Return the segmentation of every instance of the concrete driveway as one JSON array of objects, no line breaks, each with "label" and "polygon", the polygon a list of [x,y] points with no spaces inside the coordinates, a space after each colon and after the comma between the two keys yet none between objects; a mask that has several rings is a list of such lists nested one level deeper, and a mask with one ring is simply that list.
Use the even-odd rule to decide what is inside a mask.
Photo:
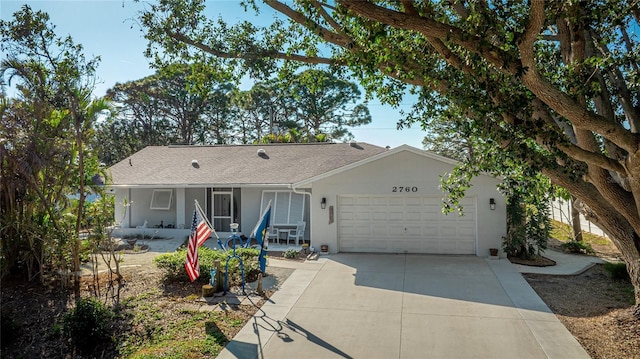
[{"label": "concrete driveway", "polygon": [[290,277],[254,317],[228,345],[218,358],[486,358],[590,358],[584,350],[507,260],[490,260],[473,256],[339,254],[321,258],[318,262],[293,263],[272,260],[272,265],[291,265],[297,267]]}]

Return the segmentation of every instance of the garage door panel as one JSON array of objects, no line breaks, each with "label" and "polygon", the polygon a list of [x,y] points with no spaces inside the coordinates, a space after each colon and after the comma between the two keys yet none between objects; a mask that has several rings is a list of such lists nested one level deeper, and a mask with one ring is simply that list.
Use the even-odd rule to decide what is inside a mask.
[{"label": "garage door panel", "polygon": [[474,207],[475,205],[474,199],[472,198],[465,197],[465,198],[460,199],[459,202],[463,207]]},{"label": "garage door panel", "polygon": [[422,232],[423,228],[421,227],[423,226],[409,225],[405,227],[405,236],[410,237],[421,237],[423,233]]},{"label": "garage door panel", "polygon": [[355,202],[355,198],[353,197],[341,197],[340,200],[340,205],[343,206],[350,206],[354,204]]},{"label": "garage door panel", "polygon": [[[388,248],[388,243],[384,241],[375,241],[371,240],[370,243],[368,247],[363,247],[366,248],[370,248],[377,251],[378,252],[384,252],[388,251],[389,247]],[[362,248],[361,250],[358,251],[362,251]]]},{"label": "garage door panel", "polygon": [[458,233],[459,237],[469,238],[473,237],[475,230],[476,229],[472,226],[461,226],[459,227],[458,228]]},{"label": "garage door panel", "polygon": [[439,236],[445,238],[455,238],[457,235],[457,228],[446,225],[447,226],[444,225],[439,227]]},{"label": "garage door panel", "polygon": [[423,245],[422,249],[423,248],[425,253],[439,253],[441,252],[439,243],[433,242],[424,242]]},{"label": "garage door panel", "polygon": [[375,225],[371,226],[372,233],[373,233],[377,236],[379,236],[388,237],[389,231],[389,227],[385,224],[383,225]]},{"label": "garage door panel", "polygon": [[371,235],[371,227],[365,224],[358,224],[360,225],[355,225],[353,228],[353,234],[357,236],[367,236]]},{"label": "garage door panel", "polygon": [[423,241],[418,239],[405,239],[402,243],[398,241],[392,243],[393,249],[397,252],[403,252],[405,251],[411,253],[419,253],[423,251]]},{"label": "garage door panel", "polygon": [[438,226],[436,223],[428,222],[423,225],[424,233],[424,235],[428,237],[429,236],[436,236],[438,233]]},{"label": "garage door panel", "polygon": [[355,218],[355,214],[352,212],[343,211],[340,216],[342,221],[344,222],[354,220]]},{"label": "garage door panel", "polygon": [[362,238],[353,237],[352,239],[345,240],[342,244],[342,245],[341,249],[345,251],[352,252],[362,251],[362,248],[373,248],[371,243],[372,241],[368,239]]},{"label": "garage door panel", "polygon": [[363,212],[358,212],[354,214],[354,220],[359,221],[370,221],[372,218],[371,213],[367,211],[361,211]]},{"label": "garage door panel", "polygon": [[403,237],[405,236],[404,229],[405,228],[403,225],[395,224],[388,224],[389,232],[392,236]]},{"label": "garage door panel", "polygon": [[421,222],[422,220],[422,213],[419,211],[417,211],[413,208],[412,208],[406,212],[405,216],[405,220],[408,221],[414,221]]},{"label": "garage door panel", "polygon": [[391,221],[402,221],[404,218],[404,211],[394,210],[388,213],[388,219]]},{"label": "garage door panel", "polygon": [[375,212],[372,212],[371,216],[374,221],[384,221],[386,222],[389,218],[388,219],[388,214],[386,211],[384,212],[376,210],[373,211]]},{"label": "garage door panel", "polygon": [[422,197],[407,197],[405,200],[405,205],[408,206],[415,206],[422,207],[423,205],[423,201]]},{"label": "garage door panel", "polygon": [[459,216],[457,212],[446,215],[441,212],[441,199],[433,197],[371,196],[339,196],[338,201],[339,251],[350,252],[432,253],[437,254],[475,254],[476,240],[475,202],[473,198],[462,199],[461,203],[465,208],[465,216]]},{"label": "garage door panel", "polygon": [[348,237],[354,235],[353,226],[345,225],[341,225],[339,228],[339,230],[341,234],[344,238],[350,238]]},{"label": "garage door panel", "polygon": [[439,214],[425,213],[424,214],[423,212],[422,217],[423,222],[430,223],[436,223],[440,221],[441,217]]},{"label": "garage door panel", "polygon": [[467,240],[465,241],[461,241],[458,243],[458,247],[463,251],[475,251],[475,241],[471,240]]}]

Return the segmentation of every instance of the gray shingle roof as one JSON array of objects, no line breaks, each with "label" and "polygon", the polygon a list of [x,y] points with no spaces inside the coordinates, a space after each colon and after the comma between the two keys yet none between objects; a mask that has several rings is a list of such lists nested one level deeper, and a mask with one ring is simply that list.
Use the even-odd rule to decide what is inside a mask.
[{"label": "gray shingle roof", "polygon": [[[316,143],[312,144],[270,144],[248,145],[196,146],[149,146],[109,168],[114,185],[219,185],[233,184],[237,185],[266,184],[292,184],[359,161],[386,151],[386,148],[364,143]],[[258,155],[258,149],[264,149],[264,155]],[[192,166],[192,160],[197,160],[198,166]]]}]

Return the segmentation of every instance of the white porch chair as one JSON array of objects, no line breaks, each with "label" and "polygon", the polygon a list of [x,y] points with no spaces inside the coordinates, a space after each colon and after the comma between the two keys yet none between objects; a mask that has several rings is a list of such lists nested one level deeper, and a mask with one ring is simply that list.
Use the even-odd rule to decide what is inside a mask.
[{"label": "white porch chair", "polygon": [[298,221],[295,229],[292,229],[288,231],[287,240],[287,245],[291,239],[292,240],[293,240],[295,245],[296,244],[301,245],[304,240],[305,229],[306,227],[306,222],[302,221]]},{"label": "white porch chair", "polygon": [[267,234],[266,232],[267,241],[272,241],[270,240],[275,239],[275,243],[279,242],[278,241],[278,231],[277,227],[273,226],[269,226],[271,227],[268,227]]}]

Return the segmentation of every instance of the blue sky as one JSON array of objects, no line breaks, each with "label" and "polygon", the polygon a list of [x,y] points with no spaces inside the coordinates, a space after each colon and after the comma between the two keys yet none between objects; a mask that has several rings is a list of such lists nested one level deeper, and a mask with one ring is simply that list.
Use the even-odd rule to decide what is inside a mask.
[{"label": "blue sky", "polygon": [[[70,35],[75,42],[83,45],[86,57],[101,56],[101,61],[98,70],[98,81],[94,95],[103,96],[114,84],[138,79],[153,74],[143,53],[146,47],[146,41],[135,18],[144,5],[127,0],[47,0],[23,1],[1,0],[0,5],[0,18],[7,20],[24,4],[28,4],[35,10],[41,10],[49,13],[51,22],[56,26],[56,33],[60,36]],[[396,147],[405,144],[420,148],[424,133],[418,127],[396,131],[396,124],[400,116],[399,109],[408,111],[413,103],[409,102],[401,104],[398,110],[377,101],[371,101],[368,105],[373,119],[371,124],[351,129],[356,141],[370,143],[375,145]],[[274,16],[272,11],[264,11],[259,17],[244,13],[238,1],[216,1],[208,1],[207,10],[215,17],[219,16],[231,23],[247,18],[258,24],[268,24]]]}]

